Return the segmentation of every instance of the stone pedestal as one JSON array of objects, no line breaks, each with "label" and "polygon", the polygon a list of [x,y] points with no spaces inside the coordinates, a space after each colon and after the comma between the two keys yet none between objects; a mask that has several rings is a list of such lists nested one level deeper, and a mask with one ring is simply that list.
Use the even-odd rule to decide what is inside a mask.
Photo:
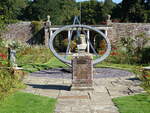
[{"label": "stone pedestal", "polygon": [[91,55],[86,54],[82,55],[83,54],[75,56],[74,57],[72,60],[72,85],[71,90],[93,90],[93,68],[92,59]]},{"label": "stone pedestal", "polygon": [[44,39],[45,37],[44,42],[45,46],[48,47],[49,35],[50,37],[48,28],[45,28],[45,32]]}]

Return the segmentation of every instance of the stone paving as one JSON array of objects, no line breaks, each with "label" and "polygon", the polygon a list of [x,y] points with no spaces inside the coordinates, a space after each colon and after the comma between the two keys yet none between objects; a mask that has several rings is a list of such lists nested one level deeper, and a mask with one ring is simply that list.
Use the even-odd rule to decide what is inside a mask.
[{"label": "stone paving", "polygon": [[133,95],[135,94],[144,92],[144,91],[140,86],[139,88],[140,81],[133,76],[114,77],[104,78],[95,78],[94,81],[94,90],[92,91],[69,91],[71,83],[71,79],[69,78],[52,78],[42,75],[44,76],[32,76],[32,74],[30,75],[25,77],[24,81],[27,85],[27,88],[22,91],[32,93],[38,95],[46,96],[58,99],[58,102],[56,106],[55,113],[119,113],[117,107],[115,107],[114,103],[113,105],[112,98],[123,96]]}]

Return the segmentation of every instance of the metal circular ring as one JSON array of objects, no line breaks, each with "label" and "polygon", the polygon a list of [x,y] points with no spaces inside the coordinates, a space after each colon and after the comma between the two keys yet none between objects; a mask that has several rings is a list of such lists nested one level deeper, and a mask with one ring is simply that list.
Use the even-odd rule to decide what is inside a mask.
[{"label": "metal circular ring", "polygon": [[96,31],[98,33],[103,36],[103,37],[106,41],[107,45],[107,49],[103,56],[100,56],[102,57],[95,59],[97,60],[93,60],[93,65],[94,65],[102,61],[108,57],[110,53],[111,49],[111,45],[109,40],[105,34],[97,29],[90,26],[84,25],[67,25],[69,26],[65,26],[55,31],[53,35],[49,38],[49,44],[48,44],[50,49],[54,55],[56,57],[61,61],[67,64],[71,65],[71,60],[68,60],[59,55],[55,50],[53,46],[53,42],[57,34],[58,34],[63,31],[67,29],[74,28],[86,28],[90,30]]}]

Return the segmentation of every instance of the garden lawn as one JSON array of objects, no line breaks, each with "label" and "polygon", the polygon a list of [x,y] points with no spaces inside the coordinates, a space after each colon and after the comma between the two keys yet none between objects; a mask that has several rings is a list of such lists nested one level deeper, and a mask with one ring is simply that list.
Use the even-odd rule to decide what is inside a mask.
[{"label": "garden lawn", "polygon": [[[55,57],[53,56],[47,63],[39,64],[28,64],[22,65],[22,66],[26,72],[30,72],[31,73],[37,71],[43,70],[43,69],[58,68],[66,68],[70,67],[68,66],[59,60]],[[94,67],[99,68],[106,68],[104,67],[109,68],[111,68],[122,69],[137,73],[138,73],[138,70],[142,67],[140,66],[135,65],[123,64],[116,64],[108,63],[104,61],[104,62],[99,63]]]},{"label": "garden lawn", "polygon": [[137,65],[123,64],[119,64],[109,63],[104,61],[104,62],[99,63],[94,67],[99,68],[113,68],[118,69],[127,70],[131,72],[134,72],[136,74],[140,74],[140,71],[139,70],[141,69],[142,65]]},{"label": "garden lawn", "polygon": [[68,66],[59,60],[55,57],[53,57],[46,63],[41,64],[43,63],[40,64],[25,64],[20,66],[25,70],[23,71],[25,71],[30,73],[42,70],[46,70],[52,68],[67,68]]},{"label": "garden lawn", "polygon": [[150,113],[150,95],[145,93],[146,94],[139,94],[132,96],[121,97],[113,99],[113,101],[118,108],[119,108],[119,112],[122,113]]},{"label": "garden lawn", "polygon": [[0,106],[0,113],[53,113],[55,107],[56,101],[56,99],[54,99],[42,96],[35,95],[28,93],[18,92],[8,97],[3,101],[1,101]]}]

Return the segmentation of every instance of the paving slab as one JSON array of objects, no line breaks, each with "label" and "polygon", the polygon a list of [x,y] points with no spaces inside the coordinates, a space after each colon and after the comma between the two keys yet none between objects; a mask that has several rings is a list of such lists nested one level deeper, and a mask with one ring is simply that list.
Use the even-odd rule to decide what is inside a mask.
[{"label": "paving slab", "polygon": [[[58,101],[56,106],[55,113],[119,113],[117,108],[112,101],[112,98],[123,96],[133,95],[135,94],[144,92],[144,90],[139,86],[140,82],[139,80],[134,77],[136,76],[128,76],[132,74],[124,71],[124,74],[129,74],[126,76],[121,73],[120,73],[118,77],[117,78],[116,74],[112,74],[112,75],[104,71],[108,71],[112,73],[116,73],[115,71],[113,70],[104,69],[100,70],[95,70],[97,71],[96,76],[95,76],[93,85],[94,89],[93,91],[76,91],[72,90],[70,91],[71,82],[72,82],[70,72],[69,74],[65,72],[61,72],[59,71],[63,69],[55,69],[53,70],[47,70],[49,71],[44,70],[40,72],[33,73],[28,76],[27,75],[23,81],[27,84],[27,89],[23,90],[22,91],[35,94],[37,95],[48,96],[46,97],[56,98]],[[97,75],[99,74],[104,74],[101,76]],[[122,71],[121,70],[120,69],[117,73],[120,72]],[[43,76],[45,72],[46,76]]]}]

